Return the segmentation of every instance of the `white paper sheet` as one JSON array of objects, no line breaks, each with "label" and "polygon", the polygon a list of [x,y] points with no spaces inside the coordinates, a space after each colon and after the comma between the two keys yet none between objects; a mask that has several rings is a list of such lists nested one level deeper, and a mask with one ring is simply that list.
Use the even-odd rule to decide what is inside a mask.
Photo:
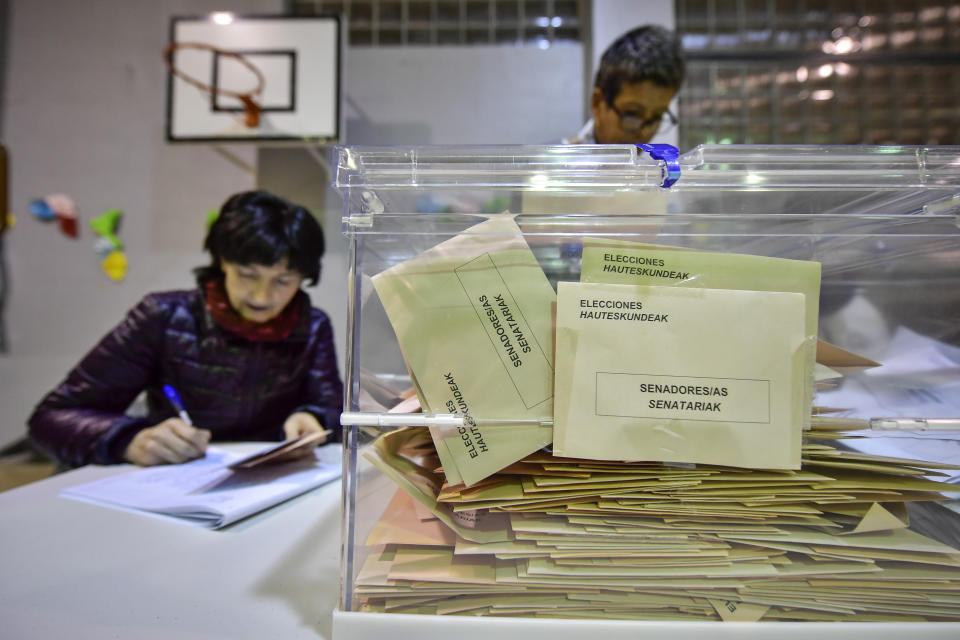
[{"label": "white paper sheet", "polygon": [[66,489],[60,493],[62,497],[84,501],[128,511],[168,517],[180,522],[213,529],[220,528],[340,477],[342,472],[340,463],[321,463],[316,456],[301,460],[232,471],[225,466],[244,456],[211,446],[204,458],[178,465],[168,465],[142,468]]}]

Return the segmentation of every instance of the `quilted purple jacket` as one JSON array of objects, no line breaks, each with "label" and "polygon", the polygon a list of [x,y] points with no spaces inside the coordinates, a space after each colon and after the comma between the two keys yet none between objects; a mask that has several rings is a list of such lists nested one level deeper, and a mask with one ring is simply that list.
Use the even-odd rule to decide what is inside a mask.
[{"label": "quilted purple jacket", "polygon": [[[252,342],[218,327],[206,309],[203,294],[200,289],[149,294],[127,314],[124,320],[95,346],[55,389],[40,401],[29,420],[30,435],[37,445],[64,464],[76,466],[92,463],[107,464],[121,462],[124,450],[138,431],[177,415],[161,390],[165,383],[177,389],[195,425],[212,431],[212,440],[283,440],[283,421],[294,412],[307,411],[335,433],[333,440],[340,440],[339,416],[343,402],[330,321],[323,311],[311,307],[307,294],[298,292],[295,304],[302,304],[299,321],[288,339],[277,342]],[[146,389],[148,417],[132,417],[124,414],[133,400]]]}]

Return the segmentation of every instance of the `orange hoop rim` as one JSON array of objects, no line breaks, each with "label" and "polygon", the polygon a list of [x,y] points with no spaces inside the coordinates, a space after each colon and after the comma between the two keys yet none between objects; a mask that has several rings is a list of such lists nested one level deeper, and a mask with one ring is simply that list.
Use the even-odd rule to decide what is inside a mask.
[{"label": "orange hoop rim", "polygon": [[[264,90],[265,78],[261,70],[248,60],[241,54],[205,43],[195,42],[174,42],[165,48],[163,54],[167,67],[175,76],[200,89],[212,93],[217,93],[240,99],[249,98],[259,94]],[[249,91],[236,91],[214,87],[188,75],[177,68],[173,61],[173,54],[180,49],[195,49],[209,51],[227,57],[231,57],[250,70],[257,77],[257,84],[255,88]]]},{"label": "orange hoop rim", "polygon": [[[261,70],[241,54],[205,43],[197,42],[174,42],[165,47],[163,54],[166,65],[171,73],[185,82],[207,93],[214,94],[219,94],[239,99],[243,104],[246,115],[245,124],[251,128],[259,126],[260,116],[260,107],[254,100],[254,96],[261,94],[265,84],[265,78]],[[257,79],[257,84],[255,88],[249,91],[238,91],[216,87],[192,77],[178,69],[173,61],[173,54],[180,49],[194,49],[206,51],[234,59],[253,73]]]}]

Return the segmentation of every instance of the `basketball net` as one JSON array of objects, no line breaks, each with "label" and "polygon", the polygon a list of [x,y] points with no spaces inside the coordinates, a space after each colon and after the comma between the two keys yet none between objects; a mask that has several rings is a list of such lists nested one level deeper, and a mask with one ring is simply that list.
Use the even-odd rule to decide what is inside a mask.
[{"label": "basketball net", "polygon": [[[257,128],[260,123],[260,107],[254,98],[262,93],[265,81],[262,71],[255,65],[239,53],[219,48],[209,44],[194,42],[176,42],[165,47],[163,54],[164,60],[171,73],[185,82],[211,95],[222,95],[235,98],[242,102],[244,109],[244,124],[249,128]],[[180,49],[194,49],[206,51],[234,59],[253,73],[257,79],[257,84],[251,91],[235,91],[212,86],[188,75],[177,68],[173,60],[175,52]]]}]

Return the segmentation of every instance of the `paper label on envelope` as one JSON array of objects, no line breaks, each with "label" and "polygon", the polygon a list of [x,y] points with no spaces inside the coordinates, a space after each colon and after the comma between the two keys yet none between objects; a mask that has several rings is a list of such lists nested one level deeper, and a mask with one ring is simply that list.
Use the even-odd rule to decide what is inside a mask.
[{"label": "paper label on envelope", "polygon": [[[553,290],[511,215],[496,216],[431,249],[372,278],[424,400],[433,411],[496,419],[551,419],[553,398]],[[553,430],[548,426],[472,427],[431,430],[444,468],[453,481],[460,479],[469,486],[551,442]]]},{"label": "paper label on envelope", "polygon": [[[525,408],[530,409],[543,405],[552,398],[552,364],[548,355],[536,341],[537,337],[524,316],[521,306],[511,292],[510,287],[491,255],[487,253],[457,267],[454,271],[468,299],[472,305],[493,348]],[[549,304],[553,301],[552,291],[543,290],[541,304],[546,303],[546,314],[550,312]]]},{"label": "paper label on envelope", "polygon": [[816,358],[816,339],[818,332],[819,295],[822,266],[818,262],[729,253],[709,252],[600,238],[585,238],[582,259],[581,282],[602,282],[615,284],[662,285],[716,289],[793,292],[802,294],[806,297],[804,318],[806,334],[809,343],[806,354],[805,402],[809,413],[814,393],[814,366]]},{"label": "paper label on envelope", "polygon": [[554,453],[559,456],[607,460],[687,462],[774,469],[800,469],[805,357],[804,296],[796,293],[560,282],[557,292],[557,346],[556,361],[558,388],[555,406]]}]

